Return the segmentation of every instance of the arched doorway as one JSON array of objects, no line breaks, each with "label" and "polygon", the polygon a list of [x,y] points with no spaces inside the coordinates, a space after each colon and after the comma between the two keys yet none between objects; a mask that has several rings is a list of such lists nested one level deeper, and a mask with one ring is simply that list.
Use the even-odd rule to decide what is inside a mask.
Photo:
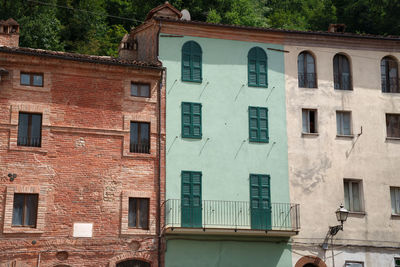
[{"label": "arched doorway", "polygon": [[296,267],[327,267],[323,260],[318,257],[312,256],[304,256],[298,260],[295,266]]},{"label": "arched doorway", "polygon": [[151,267],[150,263],[138,260],[127,260],[125,261],[120,262],[115,266],[118,267]]},{"label": "arched doorway", "polygon": [[315,265],[310,263],[308,263],[302,267],[319,267]]}]

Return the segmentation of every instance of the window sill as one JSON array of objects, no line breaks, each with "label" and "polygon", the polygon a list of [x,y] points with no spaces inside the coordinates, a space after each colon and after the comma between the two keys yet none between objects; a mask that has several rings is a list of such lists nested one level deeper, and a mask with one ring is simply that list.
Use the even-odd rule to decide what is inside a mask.
[{"label": "window sill", "polygon": [[338,138],[342,138],[353,139],[354,137],[354,135],[350,134],[352,135],[341,135],[337,134],[336,137]]},{"label": "window sill", "polygon": [[260,85],[252,85],[248,84],[248,87],[259,88],[268,88],[268,85],[264,86]]},{"label": "window sill", "polygon": [[268,144],[269,142],[269,140],[263,141],[265,140],[249,140],[249,143],[257,143],[255,144],[259,143],[264,144]]},{"label": "window sill", "polygon": [[156,158],[156,155],[151,153],[140,153],[128,152],[123,154],[123,157],[135,158],[140,159],[152,159]]},{"label": "window sill", "polygon": [[400,141],[400,137],[386,137],[386,140],[395,140]]},{"label": "window sill", "polygon": [[297,88],[304,89],[318,89],[318,87],[299,87]]},{"label": "window sill", "polygon": [[129,98],[125,99],[125,100],[138,102],[151,103],[156,103],[158,102],[154,99],[150,97],[146,97],[134,96],[130,95]]},{"label": "window sill", "polygon": [[4,227],[3,232],[3,233],[8,234],[20,233],[29,234],[40,234],[45,232],[41,229],[34,228],[28,227]]},{"label": "window sill", "polygon": [[22,146],[10,146],[9,150],[12,151],[16,151],[31,152],[46,153],[48,152],[47,149],[46,149],[42,147],[38,147]]},{"label": "window sill", "polygon": [[335,91],[351,92],[353,92],[353,89],[342,89],[334,88]]},{"label": "window sill", "polygon": [[400,218],[400,214],[391,214],[391,217],[394,218]]},{"label": "window sill", "polygon": [[304,136],[319,136],[319,133],[308,133],[302,132],[301,135]]},{"label": "window sill", "polygon": [[202,82],[202,80],[198,81],[192,80],[186,80],[182,79],[181,81],[184,82],[194,83],[201,84]]},{"label": "window sill", "polygon": [[202,136],[196,137],[198,136],[180,136],[184,139],[188,139],[201,140],[202,138]]},{"label": "window sill", "polygon": [[400,92],[381,92],[384,94],[392,95],[392,94],[396,95],[400,95]]},{"label": "window sill", "polygon": [[349,211],[349,215],[358,216],[365,216],[366,214],[366,212],[364,211],[357,211],[359,212],[353,211]]}]

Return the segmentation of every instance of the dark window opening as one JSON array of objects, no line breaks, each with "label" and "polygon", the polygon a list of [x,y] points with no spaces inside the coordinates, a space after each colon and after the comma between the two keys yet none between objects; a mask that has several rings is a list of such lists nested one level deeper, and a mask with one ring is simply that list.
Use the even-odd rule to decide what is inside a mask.
[{"label": "dark window opening", "polygon": [[386,121],[387,133],[387,137],[389,137],[400,138],[400,114],[386,114]]},{"label": "dark window opening", "polygon": [[352,80],[349,61],[347,57],[346,56],[341,54],[336,54],[333,60],[334,80],[334,89],[341,90],[352,90]]},{"label": "dark window opening", "polygon": [[128,223],[128,227],[133,228],[137,228],[148,229],[149,225],[148,226],[149,214],[149,199],[147,198],[129,198],[129,206]]},{"label": "dark window opening", "polygon": [[26,73],[22,73],[21,71],[20,78],[20,84],[23,85],[30,86],[43,87],[43,74]]},{"label": "dark window opening", "polygon": [[129,260],[121,262],[116,265],[118,267],[149,267],[151,266],[150,263],[138,260]]},{"label": "dark window opening", "polygon": [[150,123],[142,122],[131,122],[130,127],[130,152],[135,153],[150,153]]},{"label": "dark window opening", "polygon": [[400,93],[399,84],[398,69],[398,65],[396,60],[390,57],[384,57],[381,62],[381,78],[382,92],[391,93]]},{"label": "dark window opening", "polygon": [[299,54],[298,59],[298,86],[302,88],[317,88],[316,78],[315,61],[313,56],[308,52],[303,52]]},{"label": "dark window opening", "polygon": [[41,147],[41,134],[42,118],[42,114],[23,113],[19,113],[18,135],[17,144],[19,146]]},{"label": "dark window opening", "polygon": [[317,111],[315,110],[303,109],[302,112],[302,132],[305,133],[317,133]]},{"label": "dark window opening", "polygon": [[150,85],[148,84],[135,83],[131,83],[131,96],[146,97],[150,97]]},{"label": "dark window opening", "polygon": [[38,194],[25,194],[16,193],[14,196],[13,211],[12,222],[12,226],[32,227],[36,227],[37,212],[38,206]]}]

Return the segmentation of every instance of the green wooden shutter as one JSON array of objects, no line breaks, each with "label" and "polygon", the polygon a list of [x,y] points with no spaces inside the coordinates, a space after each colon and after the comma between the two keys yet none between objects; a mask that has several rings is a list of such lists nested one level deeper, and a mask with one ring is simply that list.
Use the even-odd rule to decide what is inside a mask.
[{"label": "green wooden shutter", "polygon": [[202,172],[182,171],[181,176],[182,183],[181,184],[181,227],[201,227],[202,223],[202,213],[201,182]]},{"label": "green wooden shutter", "polygon": [[270,188],[270,179],[269,175],[262,175],[250,174],[250,197],[251,219],[251,228],[253,229],[266,230],[271,229],[271,211]]},{"label": "green wooden shutter", "polygon": [[248,86],[266,87],[268,86],[267,79],[267,56],[265,52],[262,48],[258,47],[254,47],[249,51],[248,56]]},{"label": "green wooden shutter", "polygon": [[202,52],[201,48],[197,43],[193,41],[189,41],[184,44],[182,48],[182,81],[201,82],[202,80]]},{"label": "green wooden shutter", "polygon": [[256,51],[254,48],[250,50],[248,54],[248,85],[251,86],[257,86],[257,56]]},{"label": "green wooden shutter", "polygon": [[199,103],[182,102],[182,137],[187,138],[194,138],[201,139],[202,135],[202,125],[201,111],[202,105]]},{"label": "green wooden shutter", "polygon": [[252,142],[262,142],[266,143],[269,142],[268,125],[268,110],[267,108],[259,107],[249,107],[249,141]]}]

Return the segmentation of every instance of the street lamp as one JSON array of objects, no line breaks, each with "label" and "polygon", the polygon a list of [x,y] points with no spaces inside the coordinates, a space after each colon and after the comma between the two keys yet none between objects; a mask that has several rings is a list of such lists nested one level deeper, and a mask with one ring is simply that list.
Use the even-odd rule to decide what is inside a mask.
[{"label": "street lamp", "polygon": [[341,222],[341,224],[340,225],[332,226],[329,227],[329,232],[331,236],[335,236],[341,229],[343,232],[343,221],[344,223],[347,219],[349,212],[349,211],[345,209],[343,205],[341,204],[339,209],[335,212],[336,214],[337,220]]}]

